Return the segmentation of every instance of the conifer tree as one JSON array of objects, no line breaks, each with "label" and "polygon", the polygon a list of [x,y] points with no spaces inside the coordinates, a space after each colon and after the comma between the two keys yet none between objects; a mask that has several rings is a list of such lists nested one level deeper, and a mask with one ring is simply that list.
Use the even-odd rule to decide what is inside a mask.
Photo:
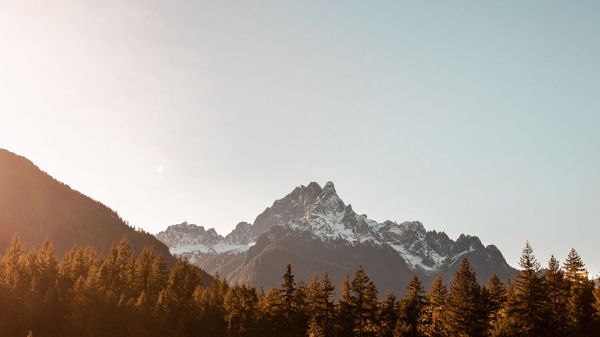
[{"label": "conifer tree", "polygon": [[4,254],[0,263],[0,284],[4,290],[4,301],[0,308],[1,319],[4,322],[3,329],[7,336],[16,336],[22,334],[22,327],[26,324],[28,309],[26,305],[28,292],[31,282],[31,275],[27,255],[22,247],[19,236],[14,236],[11,241]]},{"label": "conifer tree", "polygon": [[283,282],[280,289],[282,302],[282,316],[286,323],[287,327],[283,332],[283,336],[297,336],[300,330],[304,335],[305,329],[300,327],[305,326],[302,308],[305,295],[305,291],[304,287],[299,287],[297,283],[294,280],[294,276],[292,272],[292,267],[289,263],[283,276]]},{"label": "conifer tree", "polygon": [[334,292],[333,294],[334,288],[327,274],[325,274],[322,281],[315,275],[311,279],[306,289],[306,316],[309,322],[315,321],[316,323],[327,337],[332,336],[333,332],[332,326],[333,324],[334,309],[335,309],[333,300]]},{"label": "conifer tree", "polygon": [[547,314],[548,316],[546,334],[548,336],[554,336],[558,337],[565,336],[565,328],[567,324],[566,308],[567,294],[567,285],[564,278],[564,273],[557,259],[552,255],[548,263],[544,276],[545,288],[548,301]]},{"label": "conifer tree", "polygon": [[598,278],[597,278],[594,283],[594,295],[595,303],[594,301],[595,319],[594,328],[595,334],[591,334],[595,337],[600,337],[600,279]]},{"label": "conifer tree", "polygon": [[377,305],[377,290],[372,282],[367,275],[363,267],[361,265],[356,272],[350,286],[351,293],[349,299],[349,305],[353,313],[353,327],[354,335],[358,337],[370,336],[370,335],[374,334],[373,327],[376,323]]},{"label": "conifer tree", "polygon": [[308,337],[326,337],[325,333],[323,329],[317,321],[316,317],[314,317],[310,320],[308,329],[307,334]]},{"label": "conifer tree", "polygon": [[393,337],[394,328],[398,319],[398,315],[396,305],[396,297],[392,292],[388,292],[383,300],[380,305],[379,315],[380,329],[381,333],[381,337]]},{"label": "conifer tree", "polygon": [[334,299],[335,293],[335,287],[332,283],[329,277],[328,273],[325,273],[322,280],[320,290],[321,290],[320,299],[321,297],[322,318],[322,324],[325,336],[329,337],[333,336],[334,331],[335,307]]},{"label": "conifer tree", "polygon": [[600,278],[597,278],[595,282],[595,288],[594,290],[596,318],[599,324],[600,322]]},{"label": "conifer tree", "polygon": [[350,337],[354,336],[353,328],[354,330],[355,311],[353,305],[353,301],[351,293],[351,283],[349,275],[346,275],[343,282],[341,290],[340,298],[338,302],[338,310],[336,322],[335,335],[339,337]]},{"label": "conifer tree", "polygon": [[256,334],[257,320],[256,316],[258,301],[255,290],[244,285],[229,288],[224,300],[224,305],[226,314],[227,336],[232,337],[249,337]]},{"label": "conifer tree", "polygon": [[482,291],[477,282],[475,274],[466,257],[461,263],[450,286],[450,294],[448,304],[446,328],[451,336],[467,336],[474,337],[485,336],[487,331],[487,321],[483,298]]},{"label": "conifer tree", "polygon": [[174,336],[185,336],[193,327],[191,318],[189,314],[194,309],[193,295],[199,285],[202,285],[201,276],[197,267],[190,265],[188,261],[180,258],[176,262],[170,271],[167,281],[164,288],[160,293],[158,299],[157,306],[164,324],[163,328],[168,331]]},{"label": "conifer tree", "polygon": [[519,262],[521,268],[513,285],[509,293],[506,311],[501,314],[502,319],[496,330],[496,334],[500,336],[529,336],[533,337],[544,336],[544,330],[548,323],[547,300],[544,281],[540,274],[540,265],[534,255],[530,245],[527,242]]},{"label": "conifer tree", "polygon": [[300,332],[303,336],[305,331],[304,325],[306,327],[303,310],[305,296],[305,286],[299,286],[294,280],[294,276],[292,272],[292,267],[289,263],[283,276],[283,282],[280,289],[282,302],[282,311],[281,313],[287,324],[287,329],[283,332],[283,336],[297,336]]},{"label": "conifer tree", "polygon": [[296,300],[295,296],[296,294],[296,284],[294,280],[294,276],[292,272],[292,268],[290,264],[286,265],[286,270],[283,276],[283,283],[281,287],[281,295],[283,303],[283,314],[286,319],[290,320],[294,314],[295,310]]},{"label": "conifer tree", "polygon": [[65,291],[69,288],[72,288],[80,277],[85,277],[89,274],[90,268],[96,264],[96,253],[91,249],[84,249],[75,247],[67,253],[59,264],[58,268],[59,270],[59,276],[61,284],[61,291]]},{"label": "conifer tree", "polygon": [[[199,318],[199,324],[202,328],[200,330],[202,336],[210,337],[215,336],[223,336],[226,329],[225,317],[226,313],[224,302],[225,302],[225,297],[229,290],[229,286],[225,280],[221,280],[217,273],[209,287],[197,287],[194,293],[194,302]],[[259,314],[259,309],[257,305],[255,314],[258,320]]]},{"label": "conifer tree", "polygon": [[260,336],[271,337],[278,337],[283,335],[285,330],[289,329],[283,315],[283,301],[280,289],[276,288],[271,288],[266,295],[261,297],[259,304],[260,315],[259,316]]},{"label": "conifer tree", "polygon": [[418,326],[420,335],[430,337],[442,337],[448,335],[444,326],[445,318],[444,316],[447,309],[448,293],[446,286],[444,285],[441,277],[437,276],[427,296],[426,303],[421,313]]},{"label": "conifer tree", "polygon": [[421,282],[417,276],[414,276],[407,287],[407,292],[404,298],[399,303],[398,313],[399,319],[399,324],[403,324],[402,332],[402,336],[407,337],[419,337],[418,324],[421,312],[425,305],[425,300],[424,291]]},{"label": "conifer tree", "polygon": [[308,287],[304,281],[301,281],[297,283],[295,294],[295,316],[296,314],[294,330],[297,332],[293,335],[303,336],[313,314],[309,312],[307,300]]},{"label": "conifer tree", "polygon": [[488,306],[488,310],[493,317],[497,311],[503,306],[506,300],[506,288],[500,280],[496,274],[493,274],[488,281],[486,289],[487,298]]},{"label": "conifer tree", "polygon": [[486,286],[485,291],[487,306],[487,314],[489,325],[489,329],[493,330],[498,323],[501,309],[504,307],[507,300],[507,291],[505,286],[499,279],[496,274],[493,274],[488,281],[487,288]]},{"label": "conifer tree", "polygon": [[140,254],[135,261],[133,275],[134,293],[138,293],[145,292],[149,299],[154,302],[158,297],[159,292],[163,289],[166,283],[166,265],[163,258],[155,254],[150,248],[145,248]]},{"label": "conifer tree", "polygon": [[45,336],[60,336],[59,328],[62,323],[64,309],[61,304],[58,289],[58,264],[54,252],[54,248],[52,244],[46,240],[37,251],[33,251],[30,255],[31,284],[30,288],[31,292],[30,306],[30,310],[33,322],[31,326],[35,331],[43,331]]},{"label": "conifer tree", "polygon": [[322,302],[320,297],[321,293],[321,283],[317,275],[313,275],[309,282],[307,286],[306,293],[306,300],[307,306],[306,308],[310,316],[311,322],[314,317],[316,321],[320,323],[322,314]]},{"label": "conifer tree", "polygon": [[15,295],[23,294],[25,289],[30,283],[28,272],[26,268],[27,261],[26,260],[26,255],[22,247],[19,236],[14,236],[4,255],[3,254],[1,263],[2,267],[2,271],[0,281]]},{"label": "conifer tree", "polygon": [[33,257],[35,260],[35,268],[32,282],[36,292],[41,296],[45,296],[48,291],[54,291],[56,287],[56,283],[58,279],[58,264],[55,255],[53,245],[48,241],[44,241],[40,249]]},{"label": "conifer tree", "polygon": [[379,336],[380,332],[380,323],[378,320],[378,310],[379,306],[378,295],[378,291],[375,285],[372,281],[369,281],[366,292],[365,297],[366,301],[365,304],[365,323],[363,336],[374,337]]},{"label": "conifer tree", "polygon": [[109,296],[118,301],[123,297],[128,297],[132,295],[133,263],[133,254],[131,245],[128,240],[124,238],[113,246],[110,254],[102,263],[99,270],[102,287],[107,291]]},{"label": "conifer tree", "polygon": [[572,248],[564,264],[565,280],[567,285],[568,293],[566,304],[566,310],[568,322],[568,335],[573,336],[590,336],[593,329],[594,317],[594,307],[593,283],[588,277],[588,273],[583,262],[576,250]]}]

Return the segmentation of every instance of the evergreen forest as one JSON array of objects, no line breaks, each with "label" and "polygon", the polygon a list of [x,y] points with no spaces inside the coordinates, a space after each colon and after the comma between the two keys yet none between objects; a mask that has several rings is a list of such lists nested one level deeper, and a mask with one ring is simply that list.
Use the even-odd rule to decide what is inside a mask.
[{"label": "evergreen forest", "polygon": [[74,248],[57,260],[52,243],[46,242],[34,249],[25,249],[16,236],[0,258],[0,336],[71,337],[248,337],[252,336],[275,337],[451,337],[600,336],[600,288],[589,277],[582,259],[573,249],[562,263],[554,257],[542,267],[529,244],[525,246],[520,261],[520,269],[514,279],[504,283],[493,275],[485,285],[479,285],[468,260],[464,259],[453,278],[446,283],[438,277],[427,290],[417,277],[413,278],[402,295],[380,292],[361,266],[340,285],[332,284],[327,274],[315,276],[306,283],[295,280],[292,266],[283,266],[281,285],[268,289],[258,289],[245,285],[232,285],[217,276],[208,280],[202,271],[182,258],[170,268],[161,256],[148,249],[136,255],[126,238],[116,243],[107,255],[100,255],[90,248]]}]

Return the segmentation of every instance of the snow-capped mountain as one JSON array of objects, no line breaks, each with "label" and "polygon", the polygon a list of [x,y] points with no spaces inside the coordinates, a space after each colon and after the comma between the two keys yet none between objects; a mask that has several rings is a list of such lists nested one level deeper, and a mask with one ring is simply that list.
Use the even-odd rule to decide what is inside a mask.
[{"label": "snow-capped mountain", "polygon": [[221,236],[212,228],[205,230],[204,226],[200,226],[183,222],[183,223],[170,226],[164,231],[156,235],[158,239],[170,247],[171,253],[178,255],[188,253],[213,253],[236,252],[246,252],[249,246],[246,232],[243,228],[250,228],[251,225],[243,222],[238,224],[235,230],[225,237]]},{"label": "snow-capped mountain", "polygon": [[[306,279],[321,269],[330,273],[352,272],[355,267],[362,265],[367,269],[381,269],[382,275],[373,275],[375,280],[380,279],[394,291],[402,286],[397,283],[415,273],[427,280],[438,274],[449,276],[463,257],[468,257],[480,275],[481,282],[493,272],[506,279],[515,272],[506,262],[498,249],[492,245],[485,247],[477,237],[462,235],[456,240],[452,240],[444,232],[427,231],[421,223],[416,221],[399,223],[391,221],[378,222],[355,212],[350,204],[346,205],[337,194],[333,183],[327,182],[323,188],[313,181],[307,186],[299,186],[282,199],[277,200],[257,217],[253,224],[242,222],[227,236],[220,236],[212,229],[206,230],[202,227],[185,223],[171,226],[156,236],[170,247],[172,253],[187,256],[190,260],[209,272],[216,272],[234,281],[254,283],[259,286],[268,286],[279,281],[281,268],[288,262],[295,261],[294,268],[306,271]],[[393,265],[377,266],[385,261]]]}]

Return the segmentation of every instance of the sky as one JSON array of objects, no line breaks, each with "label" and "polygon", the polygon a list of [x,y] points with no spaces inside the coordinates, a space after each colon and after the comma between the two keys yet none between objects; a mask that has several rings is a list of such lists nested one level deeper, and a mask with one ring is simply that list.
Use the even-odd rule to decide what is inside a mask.
[{"label": "sky", "polygon": [[116,210],[129,224],[156,233],[171,224],[186,221],[227,233],[240,221],[251,221],[270,204],[303,183],[333,181],[342,200],[376,220],[421,220],[426,228],[446,232],[452,239],[463,233],[479,236],[484,244],[496,244],[514,267],[527,239],[543,265],[553,253],[561,260],[575,246],[593,274],[600,274],[600,19],[600,1],[253,1],[61,0],[36,2],[0,0],[0,147],[24,155],[54,177]]}]

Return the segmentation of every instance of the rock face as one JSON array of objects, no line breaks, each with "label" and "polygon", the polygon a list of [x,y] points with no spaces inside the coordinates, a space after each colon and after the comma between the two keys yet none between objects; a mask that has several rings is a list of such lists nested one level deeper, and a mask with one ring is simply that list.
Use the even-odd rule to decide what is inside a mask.
[{"label": "rock face", "polygon": [[340,284],[347,273],[351,274],[362,264],[381,291],[389,290],[402,292],[409,278],[416,274],[428,284],[437,274],[449,281],[462,258],[468,258],[477,273],[479,281],[483,283],[495,272],[502,280],[512,277],[515,270],[507,264],[499,250],[494,245],[484,246],[476,236],[461,235],[457,240],[452,240],[443,232],[427,231],[420,222],[401,222],[385,221],[380,223],[354,211],[351,205],[346,205],[337,194],[333,183],[327,182],[323,188],[312,181],[308,186],[300,186],[259,214],[253,224],[241,223],[229,234],[224,237],[209,229],[185,223],[171,226],[156,236],[170,247],[172,253],[187,256],[194,263],[211,273],[217,273],[233,282],[245,283],[266,288],[280,284],[282,272],[286,264],[291,263],[298,279],[307,280],[314,274],[328,273],[336,284]]}]

